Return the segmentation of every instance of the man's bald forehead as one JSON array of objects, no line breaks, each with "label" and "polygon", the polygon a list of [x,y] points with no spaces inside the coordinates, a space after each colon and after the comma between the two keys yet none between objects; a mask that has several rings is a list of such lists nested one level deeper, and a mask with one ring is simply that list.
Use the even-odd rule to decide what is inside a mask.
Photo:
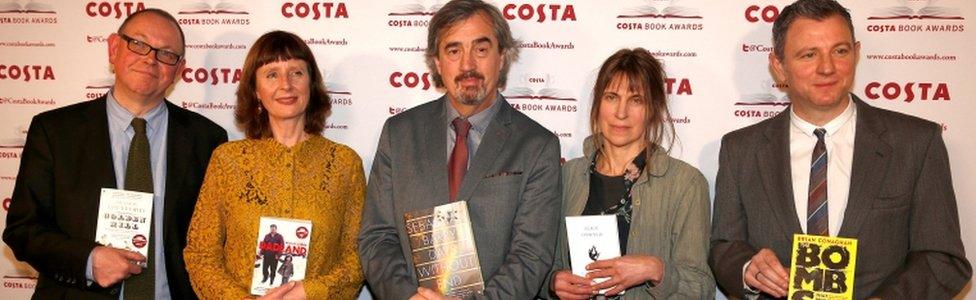
[{"label": "man's bald forehead", "polygon": [[154,15],[162,18],[167,21],[179,32],[181,47],[181,49],[185,49],[185,37],[184,33],[177,20],[172,15],[165,11],[157,8],[150,8],[138,11],[128,16],[123,22],[120,26],[117,32],[122,33],[126,29],[130,22],[138,18],[148,16]]}]

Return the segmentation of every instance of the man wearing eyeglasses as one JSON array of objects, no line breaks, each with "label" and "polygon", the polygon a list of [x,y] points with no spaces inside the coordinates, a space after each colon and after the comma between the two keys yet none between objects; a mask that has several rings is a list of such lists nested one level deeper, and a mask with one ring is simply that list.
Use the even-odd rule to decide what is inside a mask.
[{"label": "man wearing eyeglasses", "polygon": [[[115,85],[104,97],[38,114],[32,120],[21,158],[20,168],[9,209],[3,238],[19,260],[27,262],[40,273],[34,295],[34,299],[195,299],[181,254],[186,242],[186,232],[212,150],[227,140],[226,131],[208,119],[174,105],[165,99],[166,91],[174,84],[177,72],[184,68],[185,41],[181,28],[171,15],[159,9],[147,9],[131,14],[108,40],[109,62],[115,75]],[[153,193],[153,208],[146,255],[96,244],[95,234],[102,187]]]}]

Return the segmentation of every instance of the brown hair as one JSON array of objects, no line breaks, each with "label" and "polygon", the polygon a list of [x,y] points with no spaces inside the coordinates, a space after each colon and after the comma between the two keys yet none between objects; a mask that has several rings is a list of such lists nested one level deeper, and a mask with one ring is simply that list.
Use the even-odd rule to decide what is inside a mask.
[{"label": "brown hair", "polygon": [[238,127],[244,131],[247,138],[256,139],[272,137],[267,111],[261,108],[261,102],[256,95],[256,73],[259,68],[269,63],[297,59],[305,61],[309,69],[310,79],[310,98],[305,113],[304,131],[309,134],[320,134],[324,130],[325,120],[331,109],[331,102],[324,85],[322,74],[318,67],[313,54],[305,42],[295,34],[283,31],[273,31],[264,34],[253,44],[245,59],[241,80],[236,93],[237,97],[237,105],[235,111],[235,119]]},{"label": "brown hair", "polygon": [[626,78],[631,89],[639,92],[645,97],[646,121],[647,128],[646,141],[648,142],[647,153],[648,163],[659,146],[669,154],[675,139],[674,127],[670,121],[671,117],[668,107],[665,87],[666,75],[661,63],[643,48],[635,48],[633,49],[621,49],[605,60],[599,71],[593,91],[593,99],[590,116],[590,123],[591,131],[594,135],[594,147],[598,153],[603,151],[603,137],[598,125],[601,101],[607,88],[611,86],[616,78]]},{"label": "brown hair", "polygon": [[437,69],[435,60],[439,54],[439,45],[442,32],[480,13],[489,19],[492,23],[492,29],[498,42],[498,47],[504,58],[503,64],[498,79],[498,87],[505,87],[507,82],[507,75],[512,63],[518,59],[519,51],[517,45],[518,41],[514,38],[507,22],[497,7],[479,0],[454,0],[441,7],[430,20],[428,28],[427,48],[425,52],[425,60],[435,85],[439,88],[444,87],[444,81]]},{"label": "brown hair", "polygon": [[772,31],[773,35],[774,53],[778,59],[784,59],[785,51],[786,36],[789,28],[796,19],[802,17],[811,19],[821,21],[834,16],[841,16],[844,20],[851,34],[852,41],[854,38],[854,30],[852,22],[852,18],[848,10],[836,1],[832,0],[798,0],[783,9],[774,22]]}]

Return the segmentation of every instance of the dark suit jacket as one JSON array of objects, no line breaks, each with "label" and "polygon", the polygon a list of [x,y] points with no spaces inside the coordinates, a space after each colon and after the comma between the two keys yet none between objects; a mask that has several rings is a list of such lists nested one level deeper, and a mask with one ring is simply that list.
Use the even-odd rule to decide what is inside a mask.
[{"label": "dark suit jacket", "polygon": [[[551,268],[560,214],[560,148],[557,138],[550,132],[523,114],[514,110],[507,101],[499,97],[500,107],[487,129],[460,187],[457,198],[467,201],[482,273],[485,281],[485,292],[477,298],[506,299],[531,299],[539,290]],[[416,293],[417,283],[409,243],[404,224],[404,213],[448,203],[449,197],[446,139],[446,98],[442,97],[389,118],[383,128],[371,171],[359,238],[359,253],[364,272],[372,290],[379,299],[405,299]]]},{"label": "dark suit jacket", "polygon": [[[872,107],[852,95],[857,108],[856,131],[849,198],[839,235],[858,239],[854,294],[856,300],[878,295],[885,299],[948,299],[956,295],[971,277],[971,267],[965,256],[946,149],[941,134],[941,127],[934,123],[899,113]],[[793,234],[802,232],[795,210],[790,169],[789,140],[790,113],[788,108],[777,116],[754,125],[729,133],[723,137],[717,178],[711,249],[709,261],[720,286],[733,296],[743,297],[742,267],[760,248],[771,248],[784,266],[789,268]]]},{"label": "dark suit jacket", "polygon": [[[34,296],[38,299],[82,299],[117,298],[120,285],[102,289],[96,283],[89,287],[85,275],[88,256],[97,245],[94,241],[101,188],[116,188],[116,174],[114,174],[106,109],[106,96],[42,113],[34,117],[30,125],[10,206],[3,238],[19,260],[27,262],[40,273]],[[208,119],[167,102],[169,118],[167,132],[167,166],[163,232],[167,273],[171,295],[176,299],[195,299],[184,264],[183,249],[186,244],[186,234],[198,194],[212,150],[227,140],[226,131]]]}]

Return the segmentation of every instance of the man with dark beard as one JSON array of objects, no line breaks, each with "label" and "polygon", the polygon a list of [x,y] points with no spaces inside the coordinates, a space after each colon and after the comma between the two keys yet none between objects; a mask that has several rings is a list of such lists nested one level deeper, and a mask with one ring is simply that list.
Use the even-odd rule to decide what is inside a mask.
[{"label": "man with dark beard", "polygon": [[459,0],[448,3],[433,16],[429,26],[426,59],[436,86],[446,91],[445,96],[404,112],[387,120],[383,128],[371,171],[359,238],[359,252],[364,272],[372,290],[379,299],[441,299],[445,296],[429,289],[419,288],[405,226],[404,213],[425,209],[455,201],[467,201],[485,290],[474,298],[497,299],[530,299],[538,292],[551,267],[560,212],[560,149],[557,138],[549,131],[511,107],[498,91],[505,83],[510,64],[517,58],[518,50],[507,23],[497,8],[478,0]]}]

